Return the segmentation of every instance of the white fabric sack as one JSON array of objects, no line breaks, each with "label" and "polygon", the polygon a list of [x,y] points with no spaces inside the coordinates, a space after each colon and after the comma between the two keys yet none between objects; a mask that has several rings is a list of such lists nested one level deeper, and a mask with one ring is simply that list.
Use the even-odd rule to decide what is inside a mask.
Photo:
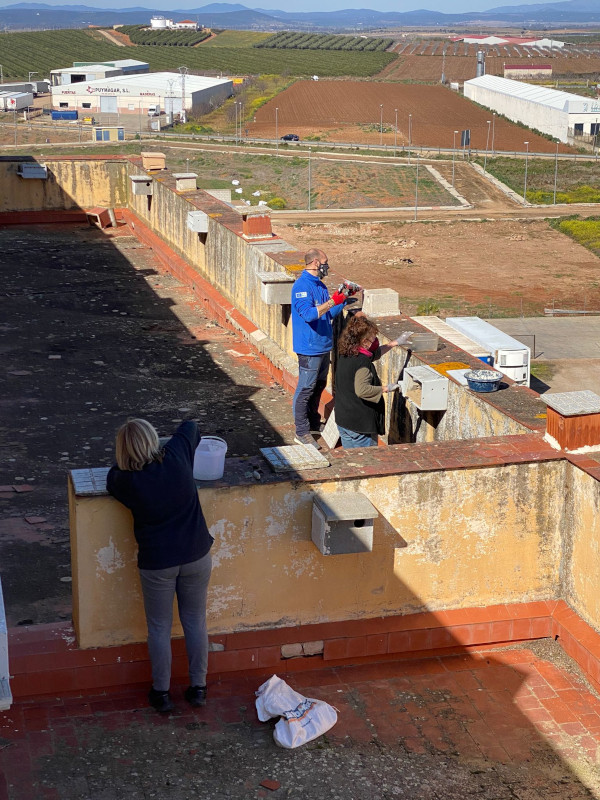
[{"label": "white fabric sack", "polygon": [[328,731],[337,722],[337,714],[335,708],[323,701],[305,697],[295,691],[284,681],[274,674],[270,679],[260,686],[257,692],[256,707],[259,720],[264,721],[277,716],[281,716],[274,729],[274,740],[277,745],[287,749],[296,748],[314,739]]}]

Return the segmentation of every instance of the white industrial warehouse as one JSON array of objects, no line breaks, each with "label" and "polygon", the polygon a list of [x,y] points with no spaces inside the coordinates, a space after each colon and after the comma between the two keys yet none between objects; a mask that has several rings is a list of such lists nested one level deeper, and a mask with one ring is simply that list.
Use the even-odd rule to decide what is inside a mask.
[{"label": "white industrial warehouse", "polygon": [[84,81],[52,87],[52,103],[54,109],[72,109],[87,115],[103,113],[132,115],[161,114],[180,114],[184,108],[186,116],[196,111],[200,113],[217,106],[233,94],[233,82],[228,79],[216,79],[185,74],[165,72],[135,75],[125,75],[98,80]]},{"label": "white industrial warehouse", "polygon": [[484,75],[464,82],[464,96],[510,119],[547,134],[565,143],[577,136],[594,136],[600,133],[600,100],[490,75]]},{"label": "white industrial warehouse", "polygon": [[67,85],[74,83],[86,82],[124,75],[149,73],[149,63],[131,59],[123,59],[114,61],[100,62],[74,62],[72,67],[63,68],[51,70],[51,86]]}]

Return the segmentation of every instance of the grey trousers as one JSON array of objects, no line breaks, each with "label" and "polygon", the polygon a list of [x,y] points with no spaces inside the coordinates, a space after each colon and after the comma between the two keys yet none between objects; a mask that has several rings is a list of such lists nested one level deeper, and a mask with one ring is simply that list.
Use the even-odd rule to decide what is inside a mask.
[{"label": "grey trousers", "polygon": [[148,632],[148,646],[152,669],[152,686],[157,691],[168,691],[170,686],[172,654],[171,649],[171,636],[174,596],[177,596],[179,616],[183,627],[189,666],[190,686],[205,686],[208,656],[208,639],[206,621],[206,605],[207,591],[212,565],[211,552],[194,562],[159,570],[139,570],[141,581]]}]

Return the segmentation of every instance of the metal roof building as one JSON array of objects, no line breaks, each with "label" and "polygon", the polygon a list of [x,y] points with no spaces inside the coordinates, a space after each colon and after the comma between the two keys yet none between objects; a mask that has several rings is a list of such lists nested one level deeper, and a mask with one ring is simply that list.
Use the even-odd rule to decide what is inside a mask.
[{"label": "metal roof building", "polygon": [[84,114],[141,115],[152,113],[181,114],[182,110],[186,112],[204,111],[217,106],[234,93],[232,81],[228,79],[219,79],[169,72],[159,72],[137,75],[125,75],[56,86],[52,87],[53,109],[75,109]]},{"label": "metal roof building", "polygon": [[501,114],[513,121],[522,123],[533,129],[549,135],[565,143],[578,136],[592,136],[600,133],[600,101],[566,92],[490,75],[485,75],[464,82],[464,93],[465,97]]},{"label": "metal roof building", "polygon": [[72,67],[56,69],[50,72],[52,86],[66,85],[128,74],[149,73],[149,63],[130,59],[112,61],[102,62],[74,62]]}]

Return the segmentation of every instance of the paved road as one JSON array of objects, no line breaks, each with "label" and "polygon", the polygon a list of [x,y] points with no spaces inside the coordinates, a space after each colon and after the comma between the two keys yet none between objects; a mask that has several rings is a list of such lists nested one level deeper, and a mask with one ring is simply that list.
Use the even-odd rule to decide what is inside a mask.
[{"label": "paved road", "polygon": [[544,317],[487,320],[493,325],[521,341],[533,350],[535,335],[535,362],[533,362],[533,372],[537,372],[539,379],[532,378],[531,387],[540,393],[590,390],[600,395],[600,316],[570,318]]}]

